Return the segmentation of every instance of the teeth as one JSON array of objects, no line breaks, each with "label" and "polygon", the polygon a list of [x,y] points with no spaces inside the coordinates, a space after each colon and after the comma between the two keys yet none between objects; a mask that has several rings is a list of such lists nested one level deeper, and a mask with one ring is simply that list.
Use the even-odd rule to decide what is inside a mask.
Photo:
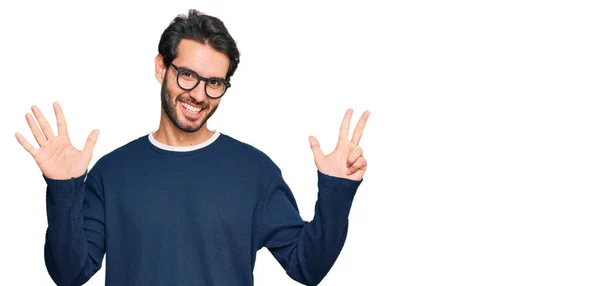
[{"label": "teeth", "polygon": [[203,109],[195,107],[194,107],[185,103],[181,102],[183,103],[181,103],[183,107],[187,109],[189,111],[193,113],[197,113],[201,111]]}]

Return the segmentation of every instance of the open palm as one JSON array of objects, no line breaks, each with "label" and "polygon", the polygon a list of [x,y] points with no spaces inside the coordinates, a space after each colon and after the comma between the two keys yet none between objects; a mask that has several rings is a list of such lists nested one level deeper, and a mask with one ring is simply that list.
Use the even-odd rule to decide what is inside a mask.
[{"label": "open palm", "polygon": [[49,178],[59,180],[69,179],[74,177],[78,177],[85,174],[92,157],[93,148],[97,140],[99,134],[99,130],[94,130],[89,136],[84,148],[81,150],[76,149],[71,143],[68,135],[65,118],[61,108],[57,101],[53,105],[57,120],[58,136],[55,136],[49,124],[39,109],[35,105],[31,108],[37,120],[37,124],[30,113],[26,114],[26,119],[31,130],[40,148],[36,148],[25,139],[21,134],[17,133],[15,135],[18,141],[33,157],[44,175]]},{"label": "open palm", "polygon": [[348,109],[345,115],[340,128],[339,137],[336,147],[331,153],[327,155],[323,154],[318,141],[313,135],[309,137],[310,144],[314,155],[315,164],[320,172],[332,176],[358,181],[362,179],[366,171],[367,164],[366,160],[363,156],[363,149],[358,145],[362,136],[363,131],[370,113],[366,110],[361,116],[353,133],[351,141],[348,138],[353,109]]}]

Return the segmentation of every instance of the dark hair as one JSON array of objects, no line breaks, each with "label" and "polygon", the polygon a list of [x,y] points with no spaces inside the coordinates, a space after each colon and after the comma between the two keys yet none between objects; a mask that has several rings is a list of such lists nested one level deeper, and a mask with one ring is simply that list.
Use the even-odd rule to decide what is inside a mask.
[{"label": "dark hair", "polygon": [[158,48],[159,52],[163,57],[163,62],[166,67],[170,65],[177,55],[177,49],[180,43],[181,39],[190,39],[198,42],[202,44],[207,44],[216,50],[225,53],[229,58],[230,62],[226,77],[227,81],[233,75],[239,63],[240,54],[234,40],[229,33],[224,24],[220,19],[203,13],[190,8],[187,15],[180,14],[174,19],[164,31],[161,37]]}]

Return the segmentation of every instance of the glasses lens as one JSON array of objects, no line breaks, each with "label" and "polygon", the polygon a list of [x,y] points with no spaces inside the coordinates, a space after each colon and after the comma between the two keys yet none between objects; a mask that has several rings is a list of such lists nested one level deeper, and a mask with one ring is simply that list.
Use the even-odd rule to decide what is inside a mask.
[{"label": "glasses lens", "polygon": [[220,79],[208,79],[206,85],[206,93],[211,97],[218,97],[222,96],[225,92],[227,87],[224,81]]},{"label": "glasses lens", "polygon": [[183,70],[179,75],[178,78],[178,82],[180,86],[184,89],[190,89],[195,87],[198,81],[198,78],[196,74],[188,71]]}]

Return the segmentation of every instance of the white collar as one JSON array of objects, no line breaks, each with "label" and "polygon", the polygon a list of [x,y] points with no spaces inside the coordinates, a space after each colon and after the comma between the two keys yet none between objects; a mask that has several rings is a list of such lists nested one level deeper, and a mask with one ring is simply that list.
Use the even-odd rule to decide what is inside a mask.
[{"label": "white collar", "polygon": [[154,138],[153,133],[157,131],[155,130],[149,133],[148,137],[150,142],[155,146],[161,149],[170,151],[183,152],[191,151],[206,147],[212,143],[219,137],[220,133],[216,130],[212,130],[214,133],[208,140],[202,143],[196,145],[188,146],[170,146],[159,142]]}]

